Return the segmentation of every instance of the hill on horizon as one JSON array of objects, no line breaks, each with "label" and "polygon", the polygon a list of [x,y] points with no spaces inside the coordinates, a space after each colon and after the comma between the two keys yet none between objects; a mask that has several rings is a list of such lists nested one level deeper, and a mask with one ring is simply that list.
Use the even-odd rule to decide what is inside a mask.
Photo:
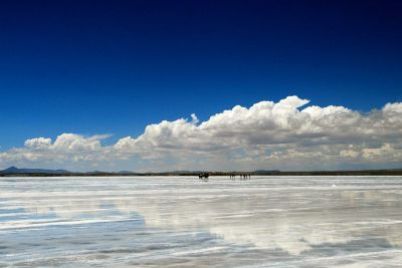
[{"label": "hill on horizon", "polygon": [[70,171],[62,169],[55,169],[57,170],[49,169],[43,169],[37,168],[39,169],[33,168],[20,168],[13,166],[10,167],[0,171],[0,173],[7,174],[26,174],[33,173],[52,174],[66,174],[71,173]]}]

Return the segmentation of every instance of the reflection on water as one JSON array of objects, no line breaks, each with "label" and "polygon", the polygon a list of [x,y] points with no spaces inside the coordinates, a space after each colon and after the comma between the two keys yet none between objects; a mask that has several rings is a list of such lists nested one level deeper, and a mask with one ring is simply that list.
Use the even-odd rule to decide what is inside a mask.
[{"label": "reflection on water", "polygon": [[294,267],[398,267],[402,261],[402,177],[256,177],[249,181],[232,181],[226,178],[211,178],[208,183],[203,183],[194,178],[179,177],[115,178],[24,178],[0,179],[0,267],[100,267]]}]

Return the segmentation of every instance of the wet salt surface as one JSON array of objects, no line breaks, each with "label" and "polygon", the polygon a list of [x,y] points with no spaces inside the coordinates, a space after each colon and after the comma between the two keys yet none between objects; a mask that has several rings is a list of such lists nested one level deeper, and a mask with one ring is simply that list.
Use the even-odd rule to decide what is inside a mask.
[{"label": "wet salt surface", "polygon": [[0,178],[0,267],[402,267],[402,177],[254,177],[248,181],[232,181],[227,178],[211,178],[207,184],[191,177],[70,177],[66,178]]}]

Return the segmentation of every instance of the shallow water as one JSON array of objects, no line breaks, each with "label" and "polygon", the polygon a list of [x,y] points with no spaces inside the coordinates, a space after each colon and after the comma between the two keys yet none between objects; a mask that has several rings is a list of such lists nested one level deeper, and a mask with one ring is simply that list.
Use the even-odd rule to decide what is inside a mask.
[{"label": "shallow water", "polygon": [[0,178],[0,267],[242,267],[402,267],[402,177],[255,177],[247,181],[232,181],[227,178],[212,178],[206,183],[190,177],[70,177],[66,178]]}]

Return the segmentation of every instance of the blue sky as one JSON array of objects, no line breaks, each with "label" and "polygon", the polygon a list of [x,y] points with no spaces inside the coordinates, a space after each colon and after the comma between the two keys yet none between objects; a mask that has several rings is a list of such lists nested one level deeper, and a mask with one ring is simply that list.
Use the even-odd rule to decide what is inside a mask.
[{"label": "blue sky", "polygon": [[0,23],[2,31],[0,38],[0,86],[2,102],[0,108],[0,151],[22,146],[27,138],[50,137],[54,139],[62,133],[76,133],[86,136],[101,134],[112,134],[103,144],[113,144],[122,137],[141,135],[147,125],[165,120],[173,120],[196,113],[200,121],[205,121],[212,115],[237,105],[248,107],[262,100],[278,101],[292,95],[311,100],[311,104],[321,106],[340,105],[362,112],[380,109],[387,103],[402,101],[402,16],[402,3],[398,1],[153,1],[3,1],[0,10]]}]

